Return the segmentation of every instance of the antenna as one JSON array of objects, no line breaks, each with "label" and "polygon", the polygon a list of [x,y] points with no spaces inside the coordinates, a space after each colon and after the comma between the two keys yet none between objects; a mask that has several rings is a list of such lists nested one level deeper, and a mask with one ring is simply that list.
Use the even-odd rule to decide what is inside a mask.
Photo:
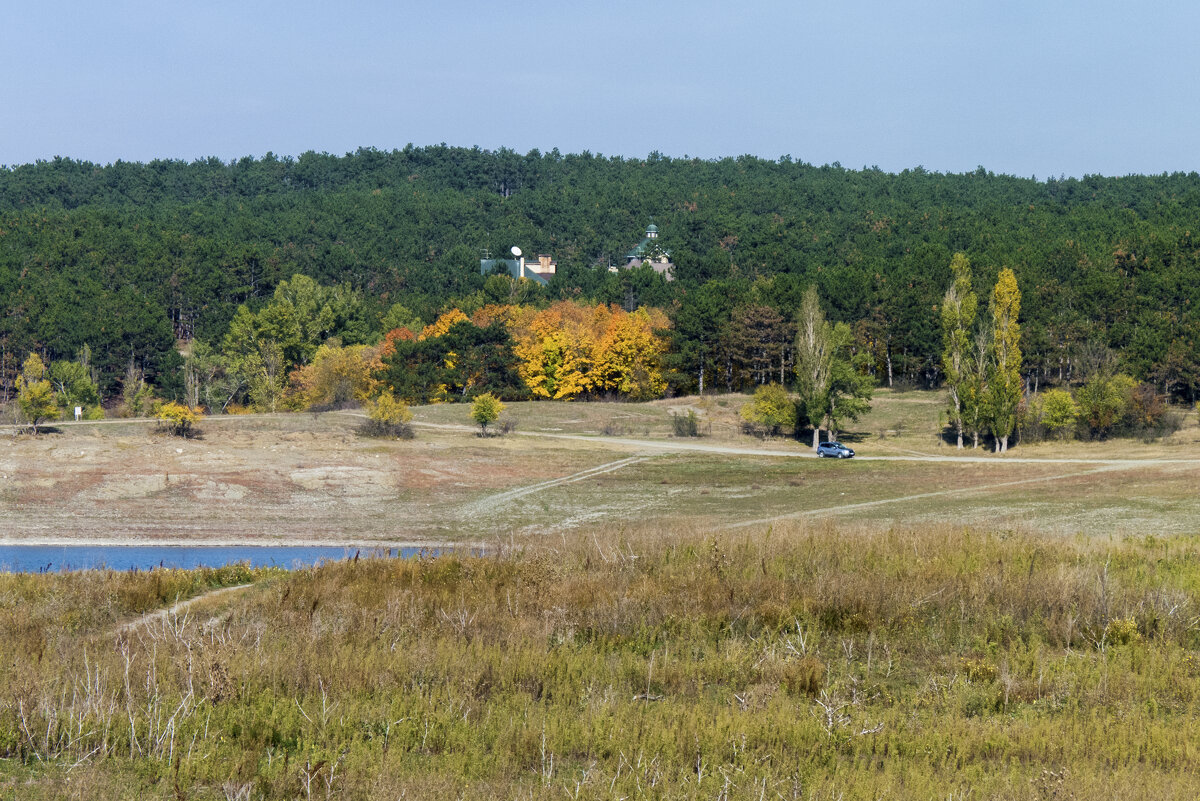
[{"label": "antenna", "polygon": [[522,254],[521,250],[518,246],[514,246],[511,248],[511,252],[514,257],[519,258]]}]

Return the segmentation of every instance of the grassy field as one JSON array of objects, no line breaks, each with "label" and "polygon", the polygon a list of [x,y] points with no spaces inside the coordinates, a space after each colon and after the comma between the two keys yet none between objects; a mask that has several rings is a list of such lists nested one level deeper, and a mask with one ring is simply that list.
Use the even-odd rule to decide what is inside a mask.
[{"label": "grassy field", "polygon": [[[1200,791],[1200,753],[1193,737],[1200,699],[1199,541],[1196,537],[1105,539],[982,532],[959,526],[900,529],[787,522],[763,535],[645,526],[583,538],[522,537],[486,556],[414,560],[366,559],[284,574],[210,571],[201,580],[170,572],[0,577],[0,798],[224,799],[363,798],[843,798],[1194,798]],[[255,586],[178,617],[122,627],[132,616],[205,586],[248,581]]]},{"label": "grassy field", "polygon": [[[50,436],[0,438],[0,541],[483,542],[488,551],[414,560],[364,559],[293,572],[246,570],[0,576],[0,799],[591,798],[838,799],[1193,798],[1200,794],[1200,752],[1193,737],[1200,709],[1200,436],[1194,416],[1167,441],[1052,444],[962,455],[940,438],[938,394],[884,392],[870,415],[845,436],[861,456],[851,461],[816,460],[794,440],[761,441],[739,433],[737,397],[674,400],[647,404],[511,404],[515,434],[476,437],[463,405],[418,408],[416,440],[380,441],[357,438],[352,414],[292,415],[209,420],[203,439],[185,442],[154,434],[142,422],[63,427]],[[698,412],[704,437],[672,438],[671,413]],[[192,596],[203,600],[179,614],[141,618]],[[204,599],[206,590],[245,584],[245,589]]]}]

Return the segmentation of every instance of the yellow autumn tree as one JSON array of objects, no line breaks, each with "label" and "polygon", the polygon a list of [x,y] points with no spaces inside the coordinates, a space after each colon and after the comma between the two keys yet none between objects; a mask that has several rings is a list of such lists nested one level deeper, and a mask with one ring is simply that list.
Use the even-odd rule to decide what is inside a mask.
[{"label": "yellow autumn tree", "polygon": [[525,327],[510,326],[516,344],[515,351],[520,361],[518,371],[534,397],[570,400],[593,389],[592,373],[594,348],[597,336],[593,328],[593,317],[588,309],[570,301],[561,301],[548,308],[536,313]]},{"label": "yellow autumn tree", "polygon": [[984,399],[997,452],[1006,452],[1009,438],[1015,426],[1017,409],[1022,396],[1020,333],[1019,318],[1021,295],[1014,272],[1006,267],[999,272],[991,303],[992,319],[992,350]]},{"label": "yellow autumn tree", "polygon": [[[609,311],[609,321],[604,334],[596,344],[594,352],[594,385],[597,390],[617,392],[635,400],[645,400],[661,397],[666,387],[661,365],[663,355],[666,351],[666,342],[655,333],[655,329],[665,327],[667,318],[660,312],[653,314],[644,308],[628,314],[615,307]],[[597,321],[603,316],[596,313]]]},{"label": "yellow autumn tree", "polygon": [[418,341],[444,336],[452,326],[460,322],[470,322],[470,318],[459,309],[455,308],[442,314],[432,323],[424,328],[418,337]]},{"label": "yellow autumn tree", "polygon": [[344,347],[326,344],[319,346],[310,363],[294,371],[290,377],[293,390],[298,401],[306,408],[343,405],[353,401],[364,402],[377,391],[378,383],[373,374],[382,369],[378,348],[356,345]]}]

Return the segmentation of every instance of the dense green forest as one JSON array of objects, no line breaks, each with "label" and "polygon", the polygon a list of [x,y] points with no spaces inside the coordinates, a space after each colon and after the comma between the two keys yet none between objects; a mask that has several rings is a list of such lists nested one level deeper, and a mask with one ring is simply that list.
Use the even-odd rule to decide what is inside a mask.
[{"label": "dense green forest", "polygon": [[[939,385],[943,344],[938,309],[949,283],[952,254],[966,253],[982,298],[1002,267],[1014,270],[1021,289],[1023,377],[1031,386],[1081,381],[1101,369],[1122,370],[1178,399],[1196,400],[1200,384],[1200,174],[1037,180],[988,173],[942,174],[916,169],[897,174],[751,157],[712,160],[498,152],[441,145],[387,152],[365,149],[343,156],[310,153],[294,158],[95,164],[64,159],[0,169],[0,400],[10,397],[21,362],[31,350],[47,361],[76,358],[86,343],[104,394],[116,393],[131,362],[166,395],[183,391],[178,341],[193,339],[218,349],[240,305],[261,310],[281,283],[300,273],[328,286],[346,286],[362,300],[363,326],[382,336],[384,315],[399,302],[424,324],[451,306],[469,312],[486,303],[548,304],[560,299],[661,307],[671,319],[671,388],[695,392],[703,372],[707,388],[742,389],[772,378],[771,364],[787,365],[803,290],[815,283],[830,320],[851,324],[856,346],[881,384]],[[555,257],[559,271],[546,288],[518,287],[478,275],[481,253],[501,253],[513,245]],[[647,268],[610,273],[652,218],[675,265],[675,281],[667,282]]]}]

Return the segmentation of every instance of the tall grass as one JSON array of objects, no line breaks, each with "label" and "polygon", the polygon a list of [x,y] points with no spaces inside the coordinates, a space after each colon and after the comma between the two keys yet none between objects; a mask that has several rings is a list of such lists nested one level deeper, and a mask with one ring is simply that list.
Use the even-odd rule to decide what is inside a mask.
[{"label": "tall grass", "polygon": [[113,630],[121,615],[171,600],[144,575],[0,576],[0,641],[18,643],[0,667],[0,794],[55,798],[87,788],[92,797],[235,798],[620,798],[1155,798],[1196,796],[1200,758],[1192,737],[1200,693],[1199,542],[1195,539],[1048,539],[1031,534],[949,528],[887,531],[797,524],[735,535],[696,530],[599,531],[573,540],[526,539],[487,555],[339,563],[268,578],[216,616],[161,621],[128,631]]}]

